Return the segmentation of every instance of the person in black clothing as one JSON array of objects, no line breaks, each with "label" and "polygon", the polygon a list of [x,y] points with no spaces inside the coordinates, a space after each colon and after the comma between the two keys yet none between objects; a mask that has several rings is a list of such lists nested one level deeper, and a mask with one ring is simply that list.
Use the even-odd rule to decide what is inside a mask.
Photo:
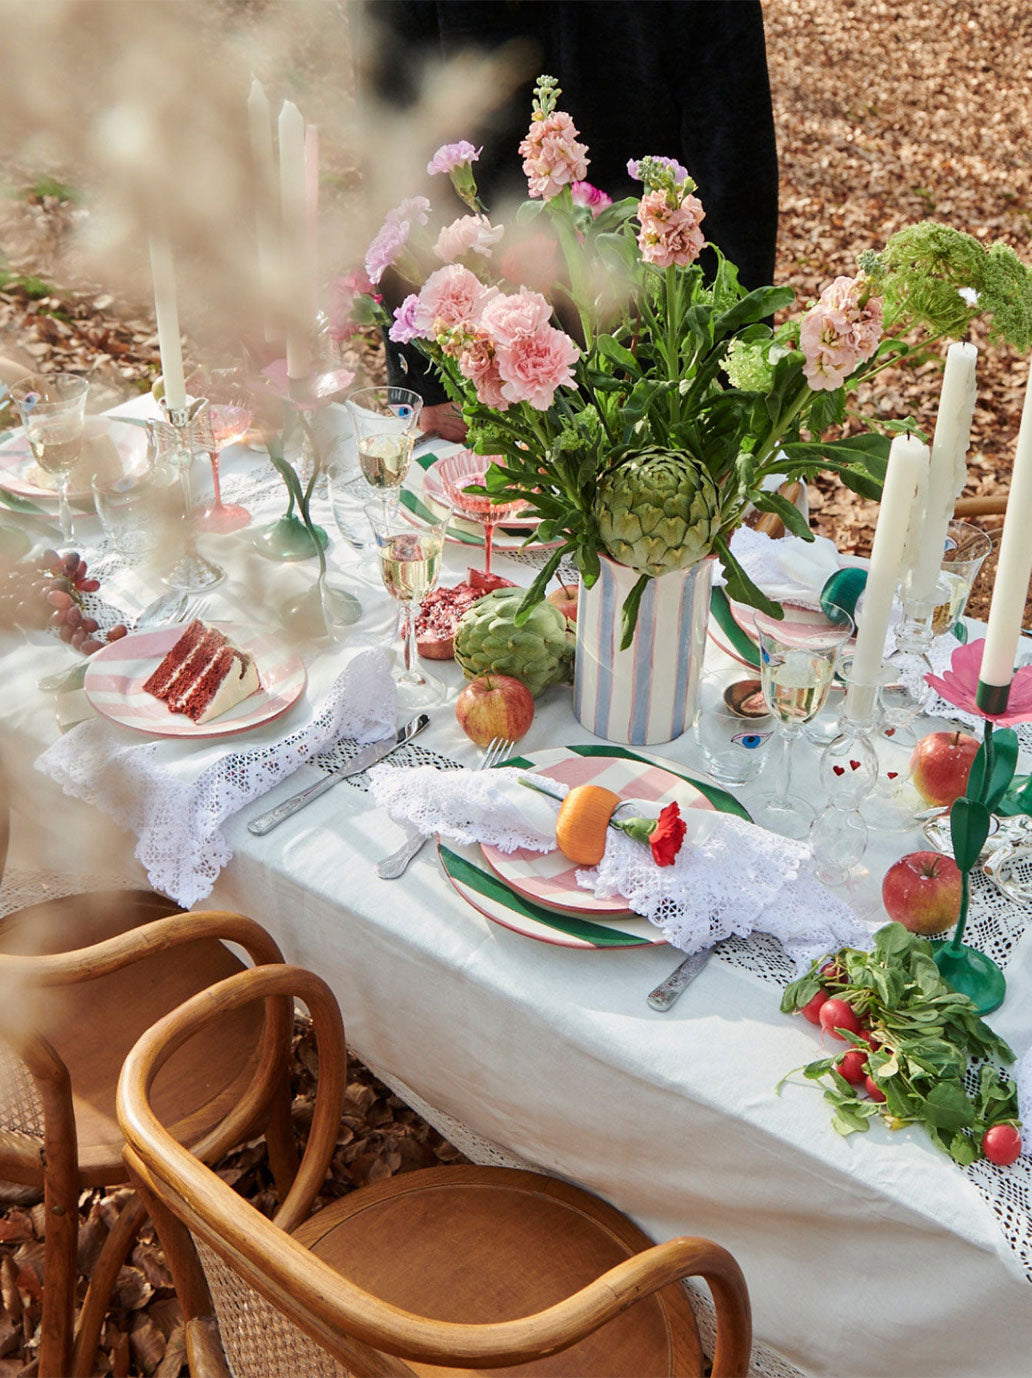
[{"label": "person in black clothing", "polygon": [[[469,138],[484,149],[474,169],[485,204],[527,196],[517,147],[529,124],[534,81],[541,71],[556,76],[562,89],[560,107],[569,112],[590,152],[588,180],[616,199],[641,192],[627,172],[627,160],[649,154],[679,159],[695,179],[706,214],[703,231],[739,269],[741,282],[749,289],[768,284],[773,278],[778,210],[778,167],[760,0],[369,0],[366,10],[374,27],[372,83],[382,98],[408,104],[416,99],[424,65],[470,48],[492,51],[516,40],[528,76],[509,101],[475,131],[455,130],[448,136]],[[387,342],[389,381],[411,387],[424,396],[424,428],[460,440],[465,429],[425,359],[417,351]]]}]

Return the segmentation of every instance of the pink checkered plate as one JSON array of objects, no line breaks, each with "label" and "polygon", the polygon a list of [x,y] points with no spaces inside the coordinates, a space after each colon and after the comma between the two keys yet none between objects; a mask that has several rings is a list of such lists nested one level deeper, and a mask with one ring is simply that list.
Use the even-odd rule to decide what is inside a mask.
[{"label": "pink checkered plate", "polygon": [[254,657],[262,687],[234,708],[207,723],[199,725],[183,714],[171,713],[164,702],[145,692],[142,686],[185,629],[180,623],[136,633],[107,644],[90,658],[82,688],[97,713],[118,724],[152,736],[198,739],[218,738],[243,733],[273,720],[292,707],[305,689],[306,673],[302,660],[273,633],[252,631],[225,623],[214,623],[239,649]]},{"label": "pink checkered plate", "polygon": [[[657,765],[612,757],[584,757],[559,749],[527,756],[532,772],[572,785],[593,784],[609,789],[626,799],[666,803],[676,800],[682,809],[695,808],[710,810],[715,806],[691,784]],[[621,918],[632,914],[623,898],[601,900],[575,882],[578,867],[557,850],[546,855],[521,849],[508,855],[491,846],[481,846],[481,851],[490,868],[517,893],[549,909],[568,914]],[[656,929],[656,941],[664,941]]]}]

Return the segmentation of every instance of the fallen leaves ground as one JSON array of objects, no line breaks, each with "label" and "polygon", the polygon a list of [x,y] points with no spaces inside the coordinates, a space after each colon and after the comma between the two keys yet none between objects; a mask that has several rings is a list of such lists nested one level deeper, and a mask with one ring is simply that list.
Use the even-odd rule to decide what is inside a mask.
[{"label": "fallen leaves ground", "polygon": [[[977,0],[961,7],[945,1],[766,0],[764,7],[781,168],[781,214],[777,279],[791,283],[804,304],[838,273],[852,273],[859,249],[880,246],[900,225],[932,215],[986,240],[1003,239],[1027,259],[1032,241],[1032,11],[1024,0]],[[45,368],[69,367],[92,377],[94,402],[105,406],[148,387],[158,368],[157,340],[150,312],[119,298],[117,284],[54,279],[51,272],[84,208],[24,170],[10,172],[17,191],[0,208],[0,239],[10,276],[0,294],[0,353],[19,348]],[[455,1160],[457,1152],[359,1066],[354,1066],[340,1142],[326,1190],[333,1193],[429,1162]],[[183,1364],[182,1328],[158,1248],[146,1233],[121,1277],[104,1339],[101,1373],[173,1376]],[[34,1374],[31,1342],[39,1316],[42,1211],[31,1205],[11,1207],[0,1222],[0,1378]],[[988,495],[1008,486],[1029,363],[1010,350],[989,349],[975,332],[982,351],[967,493]],[[937,356],[881,376],[862,407],[888,417],[912,415],[928,430],[933,425],[942,369]],[[844,549],[867,553],[872,535],[874,508],[834,483],[820,481],[810,491],[815,526]],[[272,1200],[261,1143],[246,1146],[222,1165],[223,1175],[263,1208]],[[79,1264],[86,1276],[117,1200],[88,1192],[82,1203],[83,1233]],[[298,1127],[310,1112],[312,1051],[302,1031],[295,1052]],[[972,612],[985,616],[992,576],[992,556],[970,603]],[[992,532],[999,520],[980,522]]]}]

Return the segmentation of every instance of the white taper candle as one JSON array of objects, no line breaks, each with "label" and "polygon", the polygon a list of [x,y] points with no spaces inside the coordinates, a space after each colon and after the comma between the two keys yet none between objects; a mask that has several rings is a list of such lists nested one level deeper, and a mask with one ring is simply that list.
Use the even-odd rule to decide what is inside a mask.
[{"label": "white taper candle", "polygon": [[847,712],[864,717],[873,700],[873,688],[879,681],[883,659],[885,641],[907,533],[914,513],[916,496],[930,459],[928,446],[909,436],[896,436],[891,446],[858,628],[847,699]]},{"label": "white taper candle", "polygon": [[308,125],[305,130],[305,201],[307,240],[306,282],[313,320],[318,309],[318,279],[319,257],[318,232],[319,200],[319,149],[318,126]]},{"label": "white taper candle", "polygon": [[915,547],[913,569],[905,592],[908,600],[917,603],[930,603],[933,599],[942,562],[947,531],[956,501],[963,489],[967,475],[966,458],[977,391],[975,376],[978,349],[970,343],[953,343],[948,351],[932,447],[925,515]]},{"label": "white taper candle", "polygon": [[310,370],[309,336],[312,326],[309,320],[306,274],[307,248],[304,120],[294,103],[285,100],[278,119],[282,233],[283,279],[289,285],[291,317],[287,332],[286,353],[288,378],[305,378]]},{"label": "white taper candle", "polygon": [[983,684],[999,687],[1009,686],[1013,676],[1014,662],[1032,571],[1032,459],[1032,372],[1030,372],[1023,408],[989,617],[980,677]]},{"label": "white taper candle", "polygon": [[276,333],[272,318],[276,291],[277,237],[272,211],[275,188],[275,165],[270,106],[262,84],[255,77],[252,81],[247,103],[256,197],[256,225],[258,280],[261,297],[261,312],[265,322],[265,335],[267,340],[275,339]]},{"label": "white taper candle", "polygon": [[171,249],[167,239],[155,233],[150,239],[150,258],[165,404],[170,408],[183,408],[186,398],[185,378],[179,326],[174,265]]}]

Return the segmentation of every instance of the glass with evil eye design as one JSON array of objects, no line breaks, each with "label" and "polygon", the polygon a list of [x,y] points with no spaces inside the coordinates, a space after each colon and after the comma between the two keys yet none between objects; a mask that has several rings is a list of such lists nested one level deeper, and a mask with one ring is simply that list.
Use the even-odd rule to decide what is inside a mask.
[{"label": "glass with evil eye design", "polygon": [[744,785],[757,776],[766,754],[765,748],[776,728],[763,700],[758,681],[753,681],[755,692],[751,695],[746,684],[739,693],[739,683],[726,673],[705,675],[700,685],[700,709],[694,728],[694,734],[709,776],[718,783],[728,785]]}]

